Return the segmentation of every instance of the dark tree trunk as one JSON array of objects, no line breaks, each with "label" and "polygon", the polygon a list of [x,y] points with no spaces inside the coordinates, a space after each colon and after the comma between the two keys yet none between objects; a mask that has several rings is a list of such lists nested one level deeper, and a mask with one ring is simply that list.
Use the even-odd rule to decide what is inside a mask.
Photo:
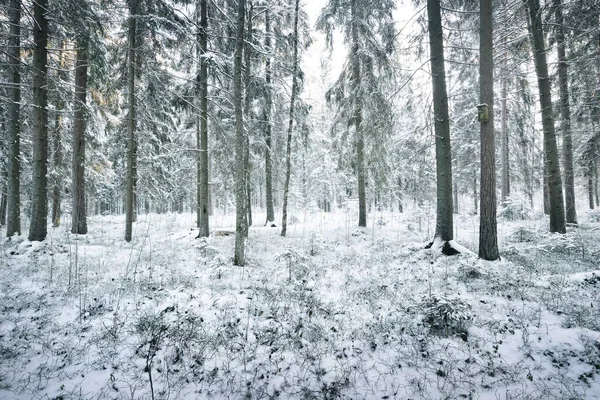
[{"label": "dark tree trunk", "polygon": [[298,89],[297,74],[298,76],[298,26],[299,0],[295,0],[294,25],[293,50],[292,93],[291,94],[289,114],[289,119],[287,136],[286,155],[286,171],[283,198],[283,206],[282,227],[281,236],[285,236],[287,232],[287,213],[289,192],[289,188],[291,173],[291,153],[292,139],[294,120],[295,105]]},{"label": "dark tree trunk", "polygon": [[73,148],[72,171],[72,223],[71,232],[77,234],[87,234],[86,200],[85,191],[85,140],[86,118],[87,79],[88,63],[88,47],[87,38],[80,40],[77,56],[75,74],[75,112],[73,124]]},{"label": "dark tree trunk", "polygon": [[[251,105],[252,95],[250,86],[251,84],[251,60],[252,48],[251,44],[252,38],[252,28],[253,8],[251,0],[247,0],[248,5],[247,28],[246,38],[244,42],[244,51],[245,93],[245,103],[244,107],[246,119],[246,123],[250,127],[251,119]],[[250,149],[250,129],[247,129],[246,134],[246,141],[244,154],[246,201],[247,222],[246,227],[250,227],[252,224],[251,180]],[[246,229],[245,235],[248,236],[248,229]]]},{"label": "dark tree trunk", "polygon": [[566,223],[577,224],[577,219],[575,201],[573,158],[573,151],[569,97],[568,80],[568,68],[566,56],[566,49],[563,17],[561,0],[554,0],[554,4],[556,21],[556,33],[558,60],[558,68],[560,99],[561,123],[561,129],[563,137],[563,165],[565,177],[565,201]]},{"label": "dark tree trunk", "polygon": [[480,209],[479,257],[489,261],[498,260],[499,256],[497,240],[496,199],[495,143],[494,135],[493,110],[494,101],[493,90],[493,33],[492,0],[480,0],[480,61],[479,65],[480,85],[480,104],[488,104],[489,114],[489,121],[481,121],[480,130],[481,146]]},{"label": "dark tree trunk", "polygon": [[264,119],[265,127],[265,185],[266,207],[266,225],[275,221],[273,201],[272,170],[272,90],[271,85],[272,77],[271,56],[272,58],[271,39],[271,35],[270,12],[268,6],[265,12],[265,49],[266,53],[265,68],[265,80],[266,84],[265,97]]},{"label": "dark tree trunk", "polygon": [[198,52],[200,68],[198,77],[200,104],[199,132],[198,185],[198,215],[197,215],[199,231],[198,237],[208,237],[210,232],[209,227],[209,191],[208,144],[208,131],[207,127],[208,119],[207,99],[208,95],[208,74],[207,61],[204,56],[207,50],[207,31],[208,25],[207,0],[200,0],[198,6],[200,9],[200,27],[198,31]]},{"label": "dark tree trunk", "polygon": [[7,209],[6,214],[7,236],[11,236],[15,234],[21,234],[20,208],[20,115],[21,90],[20,87],[21,83],[20,70],[20,48],[21,0],[11,0],[9,12],[10,24],[10,34],[8,42],[9,46],[8,51],[8,62],[10,69],[10,78],[12,86],[11,90],[9,91],[10,99],[8,110],[8,144],[7,148],[8,152],[7,173]]},{"label": "dark tree trunk", "polygon": [[126,215],[125,240],[129,243],[132,239],[132,225],[135,219],[136,163],[136,137],[135,139],[136,119],[135,87],[136,69],[137,23],[136,0],[129,1],[129,14],[130,12],[128,31],[128,78],[127,82],[128,88],[128,104],[129,110],[128,114],[127,135],[127,165],[126,188],[126,198],[125,211]]},{"label": "dark tree trunk", "polygon": [[452,161],[450,137],[450,131],[445,73],[443,43],[443,33],[441,19],[441,9],[440,0],[428,0],[427,2],[431,63],[435,128],[436,166],[437,188],[436,192],[437,198],[437,216],[435,236],[445,243],[453,239],[453,223],[452,174]]},{"label": "dark tree trunk", "polygon": [[357,162],[356,167],[358,187],[359,213],[359,227],[367,227],[366,187],[365,165],[364,154],[364,140],[362,122],[362,93],[360,92],[361,74],[361,67],[359,50],[358,31],[358,27],[356,21],[356,14],[357,0],[352,0],[352,45],[351,51],[352,75],[351,81],[352,91],[354,94],[354,116],[355,138],[357,157]]},{"label": "dark tree trunk", "polygon": [[34,106],[32,111],[33,123],[33,156],[32,163],[33,177],[32,188],[31,221],[28,238],[31,241],[40,241],[45,240],[47,233],[48,199],[48,180],[47,176],[48,162],[48,143],[47,82],[47,53],[48,31],[48,21],[45,14],[48,10],[48,0],[37,0],[34,4],[34,47],[32,64],[34,73],[33,82],[33,98]]},{"label": "dark tree trunk", "polygon": [[555,132],[551,95],[551,84],[549,80],[541,12],[540,11],[539,0],[527,0],[530,16],[531,38],[533,46],[534,59],[538,80],[539,95],[542,115],[542,122],[544,134],[546,176],[548,177],[550,228],[550,232],[566,233],[564,204],[562,190],[562,183]]},{"label": "dark tree trunk", "polygon": [[589,169],[586,174],[587,180],[588,197],[589,205],[590,210],[593,210],[595,208],[594,199],[594,175],[593,168],[595,168],[594,164],[595,163],[591,162],[590,163]]},{"label": "dark tree trunk", "polygon": [[479,208],[478,205],[478,191],[477,176],[478,175],[474,174],[473,181],[473,199],[474,203],[473,214],[477,216]]},{"label": "dark tree trunk", "polygon": [[245,168],[244,157],[246,141],[244,130],[243,105],[242,71],[244,40],[245,8],[245,0],[238,0],[237,12],[238,13],[234,67],[234,84],[233,101],[235,109],[236,131],[235,151],[236,157],[235,193],[236,195],[236,228],[234,258],[234,265],[245,266],[245,244],[247,227],[246,198],[245,178],[246,174]]}]

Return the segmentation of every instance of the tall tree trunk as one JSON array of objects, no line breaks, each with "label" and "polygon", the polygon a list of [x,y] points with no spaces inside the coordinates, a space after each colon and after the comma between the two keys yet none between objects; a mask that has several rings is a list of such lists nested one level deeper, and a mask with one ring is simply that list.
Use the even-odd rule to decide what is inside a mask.
[{"label": "tall tree trunk", "polygon": [[78,44],[75,74],[75,111],[73,125],[73,147],[72,170],[72,223],[71,232],[75,234],[87,234],[86,200],[85,191],[85,148],[86,108],[88,59],[87,38],[82,38]]},{"label": "tall tree trunk", "polygon": [[[251,56],[252,50],[251,46],[252,34],[252,29],[253,7],[251,0],[247,0],[248,4],[247,29],[246,38],[244,42],[244,51],[245,93],[245,103],[244,107],[246,118],[246,122],[249,129],[251,120],[251,106],[252,94],[250,89],[251,81]],[[246,142],[244,154],[245,176],[247,222],[246,227],[252,226],[251,180],[250,179],[251,175],[250,154],[250,129],[246,130]],[[246,238],[248,235],[248,229],[245,230]]]},{"label": "tall tree trunk", "polygon": [[453,239],[453,225],[452,172],[450,131],[445,73],[443,43],[443,33],[441,19],[441,9],[440,0],[427,0],[430,47],[435,129],[436,164],[437,188],[436,192],[437,198],[437,216],[435,236],[445,243]]},{"label": "tall tree trunk", "polygon": [[244,155],[246,142],[244,129],[243,106],[242,69],[244,41],[245,7],[245,0],[238,0],[238,12],[234,69],[234,86],[233,101],[235,110],[236,128],[236,170],[235,183],[236,205],[236,228],[234,258],[234,265],[243,266],[245,263],[245,245],[247,226],[245,178],[246,174],[244,160]]},{"label": "tall tree trunk", "polygon": [[294,122],[295,104],[297,95],[298,87],[297,77],[298,73],[298,26],[299,0],[295,0],[294,25],[293,48],[293,60],[292,83],[292,87],[290,103],[286,151],[286,171],[283,198],[283,206],[282,227],[281,236],[285,236],[287,232],[287,213],[289,192],[289,188],[291,173],[291,152],[293,128]]},{"label": "tall tree trunk", "polygon": [[[501,112],[501,163],[502,167],[501,180],[501,200],[504,205],[510,195],[510,175],[509,144],[509,140],[507,124],[508,111],[507,110],[508,82],[507,72],[506,69],[502,72],[505,75],[502,81],[501,102],[502,109]],[[508,52],[504,52],[504,61],[503,65],[505,69],[507,65]]]},{"label": "tall tree trunk", "polygon": [[478,175],[474,174],[473,179],[473,197],[474,207],[473,211],[474,215],[477,215],[478,213],[479,208],[478,205],[478,193],[477,176]]},{"label": "tall tree trunk", "polygon": [[8,175],[7,184],[7,236],[11,236],[15,234],[21,234],[20,208],[20,167],[21,163],[20,152],[20,113],[21,91],[20,87],[21,83],[20,70],[20,48],[21,0],[11,0],[9,12],[10,23],[10,30],[8,55],[12,86],[10,92],[10,100],[8,112],[9,119],[8,152],[8,156],[7,171]]},{"label": "tall tree trunk", "polygon": [[599,186],[598,180],[599,182],[598,169],[597,165],[596,163],[594,170],[594,192],[596,204],[596,206],[600,206]]},{"label": "tall tree trunk", "polygon": [[357,155],[357,163],[356,168],[357,172],[359,211],[359,227],[367,227],[366,186],[364,151],[364,140],[362,122],[362,94],[360,89],[361,79],[361,69],[359,49],[357,11],[357,0],[353,0],[351,8],[352,18],[352,40],[351,57],[350,55],[352,73],[351,84],[355,102],[354,107],[355,142]]},{"label": "tall tree trunk", "polygon": [[28,238],[31,241],[40,241],[45,240],[47,233],[48,199],[48,181],[47,174],[48,152],[48,143],[47,82],[47,53],[48,31],[48,21],[45,14],[48,10],[48,0],[39,0],[34,3],[34,47],[32,64],[34,73],[33,82],[33,99],[34,105],[32,113],[33,119],[33,158],[32,162],[33,176],[32,188],[31,221]]},{"label": "tall tree trunk", "polygon": [[205,55],[207,48],[207,31],[208,25],[207,4],[207,0],[199,0],[200,16],[200,27],[198,31],[198,54],[200,69],[198,77],[200,104],[199,132],[198,185],[198,215],[197,215],[199,231],[198,237],[208,237],[210,232],[209,229],[209,191],[208,144],[208,131],[207,127],[208,119],[207,101],[208,91],[208,74],[207,61]]},{"label": "tall tree trunk", "polygon": [[266,54],[265,67],[265,79],[266,85],[264,115],[263,117],[265,125],[265,185],[266,207],[266,225],[275,222],[273,200],[272,173],[272,90],[271,85],[272,77],[271,56],[272,58],[271,37],[270,11],[268,6],[265,11],[265,50]]},{"label": "tall tree trunk", "polygon": [[564,204],[562,190],[562,182],[559,161],[558,151],[555,134],[554,120],[551,96],[551,85],[549,80],[541,12],[540,11],[539,0],[527,0],[530,17],[531,27],[531,38],[533,46],[534,58],[538,81],[539,94],[541,109],[545,148],[545,163],[548,180],[549,196],[550,232],[566,233]]},{"label": "tall tree trunk", "polygon": [[[52,225],[54,227],[60,226],[61,220],[62,182],[63,163],[62,144],[62,137],[64,130],[64,122],[65,102],[59,95],[56,103],[55,120],[55,128],[53,138],[53,150],[52,155],[54,173],[52,175],[52,209],[51,213]],[[61,49],[59,57],[59,68],[58,77],[59,81],[65,81],[68,79],[67,64],[67,53],[66,49],[67,45],[67,40],[61,40]]]},{"label": "tall tree trunk", "polygon": [[135,136],[136,120],[135,85],[136,70],[137,20],[136,0],[129,1],[129,14],[130,12],[128,31],[128,78],[127,82],[128,88],[128,104],[129,110],[128,114],[127,135],[127,165],[126,188],[126,198],[125,211],[126,215],[125,240],[129,243],[132,239],[132,225],[135,219],[134,213],[135,213],[136,157],[136,140]]},{"label": "tall tree trunk", "polygon": [[561,0],[554,0],[553,4],[556,18],[556,33],[558,60],[558,68],[560,99],[561,123],[561,129],[563,137],[563,165],[565,177],[565,201],[566,223],[577,224],[577,219],[575,201],[573,157],[572,132],[571,129],[568,78],[568,68],[566,56],[566,49],[564,26],[562,10],[563,5]]},{"label": "tall tree trunk", "polygon": [[592,211],[595,207],[594,200],[594,175],[593,168],[595,168],[594,162],[590,160],[590,166],[589,164],[588,170],[586,174],[587,180],[588,198],[590,211],[591,209]]},{"label": "tall tree trunk", "polygon": [[494,135],[494,116],[493,107],[494,103],[493,88],[493,17],[492,0],[480,0],[480,61],[479,65],[480,87],[480,104],[488,105],[488,121],[481,121],[480,129],[481,147],[480,155],[481,159],[480,197],[479,257],[491,261],[499,259],[497,239],[496,200],[495,142]]}]

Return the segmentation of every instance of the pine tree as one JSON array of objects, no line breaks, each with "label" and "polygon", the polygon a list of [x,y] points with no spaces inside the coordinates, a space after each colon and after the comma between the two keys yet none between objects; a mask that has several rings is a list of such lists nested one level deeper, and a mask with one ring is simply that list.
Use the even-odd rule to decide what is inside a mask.
[{"label": "pine tree", "polygon": [[481,150],[480,154],[481,160],[480,219],[479,242],[479,256],[486,260],[493,261],[499,259],[497,236],[496,203],[496,184],[494,126],[493,66],[493,19],[492,0],[480,0],[480,56],[479,69],[480,91],[480,105],[488,110],[487,121],[484,115],[480,120],[481,124],[480,129]]},{"label": "pine tree", "polygon": [[135,211],[136,173],[136,150],[137,146],[136,141],[136,103],[135,99],[136,77],[137,63],[136,59],[137,39],[138,34],[137,29],[137,0],[128,0],[129,13],[128,30],[128,58],[127,62],[128,76],[127,80],[128,94],[128,104],[129,110],[127,120],[127,164],[126,187],[126,202],[125,207],[126,215],[125,240],[129,243],[132,239],[132,226],[135,219]]},{"label": "pine tree", "polygon": [[237,13],[236,40],[234,60],[234,88],[232,101],[235,108],[235,124],[236,130],[235,145],[236,165],[235,170],[236,218],[235,250],[234,255],[234,265],[245,266],[245,245],[247,225],[246,204],[246,192],[245,179],[246,175],[244,157],[246,141],[244,129],[243,106],[242,74],[245,16],[246,12],[245,7],[245,0],[238,0],[237,5]]},{"label": "pine tree", "polygon": [[208,25],[207,0],[199,0],[197,5],[199,12],[200,23],[198,28],[197,39],[198,43],[197,46],[200,69],[198,76],[198,93],[200,100],[200,115],[198,119],[199,140],[198,141],[199,150],[198,165],[198,210],[197,214],[199,231],[198,237],[208,237],[210,232],[209,229],[209,209],[208,144],[208,104],[207,100],[208,96],[208,72],[206,55],[207,49],[207,33]]},{"label": "pine tree", "polygon": [[20,127],[21,122],[20,115],[21,89],[20,58],[21,45],[20,42],[21,28],[20,30],[21,18],[21,0],[11,0],[9,5],[10,31],[8,54],[8,61],[11,80],[10,101],[8,115],[8,141],[7,194],[7,221],[6,219],[7,236],[12,236],[14,233],[21,235],[20,208],[20,170],[21,166],[20,145],[21,140]]},{"label": "pine tree", "polygon": [[48,33],[48,20],[46,16],[48,9],[48,0],[39,0],[33,3],[34,33],[33,70],[33,97],[34,105],[32,114],[33,118],[33,177],[32,188],[31,221],[28,237],[29,241],[40,241],[45,240],[47,233],[48,199],[48,180],[47,176],[48,160],[48,135],[47,88],[47,55]]},{"label": "pine tree", "polygon": [[530,32],[538,81],[539,97],[541,108],[544,136],[545,172],[548,182],[548,191],[550,222],[550,232],[566,233],[564,205],[562,190],[562,183],[555,132],[551,93],[551,85],[549,80],[541,12],[538,0],[527,0],[527,4],[530,18]]},{"label": "pine tree", "polygon": [[[441,7],[440,0],[427,0],[428,20],[433,96],[436,162],[437,187],[436,191],[437,201],[437,215],[435,237],[446,244],[453,239],[453,217],[452,180],[452,158],[450,138],[450,130],[446,84],[442,25],[441,18]],[[450,246],[444,246],[444,253],[452,253]]]}]

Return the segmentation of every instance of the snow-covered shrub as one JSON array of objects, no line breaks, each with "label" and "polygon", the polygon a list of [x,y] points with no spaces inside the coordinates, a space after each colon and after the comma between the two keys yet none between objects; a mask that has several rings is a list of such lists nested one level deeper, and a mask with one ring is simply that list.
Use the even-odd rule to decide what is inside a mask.
[{"label": "snow-covered shrub", "polygon": [[600,208],[595,208],[597,209],[591,210],[588,213],[590,222],[596,223],[600,223]]},{"label": "snow-covered shrub", "polygon": [[506,201],[501,205],[500,212],[500,216],[505,219],[512,221],[522,219],[522,220],[526,219],[528,220],[533,218],[533,211],[529,205],[529,202],[524,199],[516,197],[507,197]]},{"label": "snow-covered shrub", "polygon": [[508,234],[505,238],[506,241],[512,243],[525,243],[523,242],[530,243],[537,242],[540,238],[539,233],[527,227],[523,226],[518,226],[515,230]]},{"label": "snow-covered shrub", "polygon": [[460,335],[466,339],[467,323],[473,319],[471,305],[461,298],[456,296],[443,294],[442,295],[433,294],[433,295],[424,297],[421,306],[423,308],[424,322],[429,325],[431,332],[439,335],[446,336]]},{"label": "snow-covered shrub", "polygon": [[458,278],[464,282],[482,278],[483,273],[477,266],[463,263],[461,263],[458,268]]}]

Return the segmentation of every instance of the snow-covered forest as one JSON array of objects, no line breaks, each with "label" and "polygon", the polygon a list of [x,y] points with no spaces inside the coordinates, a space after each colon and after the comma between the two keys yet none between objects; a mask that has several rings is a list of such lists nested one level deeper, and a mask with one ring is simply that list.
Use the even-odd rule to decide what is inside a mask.
[{"label": "snow-covered forest", "polygon": [[600,205],[598,175],[600,156],[600,0],[0,0],[0,399],[600,399]]}]

